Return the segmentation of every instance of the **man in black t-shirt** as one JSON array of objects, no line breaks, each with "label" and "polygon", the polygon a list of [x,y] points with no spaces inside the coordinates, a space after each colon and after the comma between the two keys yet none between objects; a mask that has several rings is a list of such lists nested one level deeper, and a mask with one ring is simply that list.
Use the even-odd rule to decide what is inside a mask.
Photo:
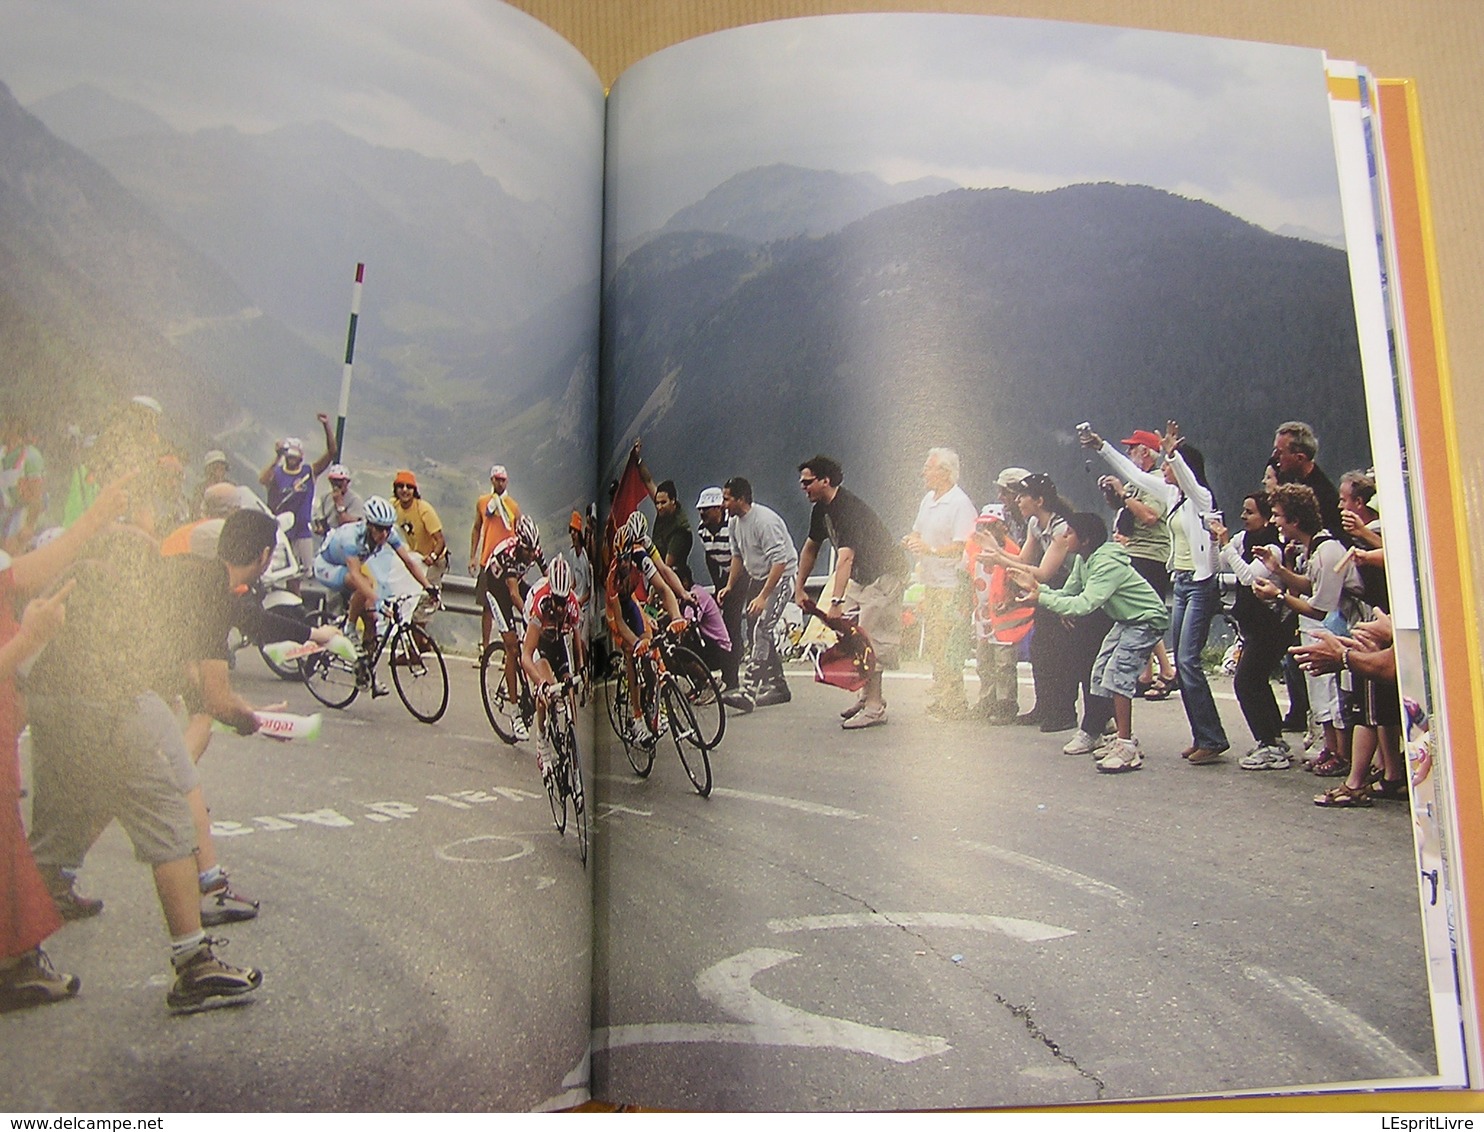
[{"label": "man in black t-shirt", "polygon": [[1279,482],[1301,484],[1309,487],[1314,491],[1324,529],[1348,546],[1351,540],[1344,530],[1338,489],[1316,462],[1319,443],[1313,428],[1303,421],[1286,421],[1276,431],[1271,459],[1275,463]]},{"label": "man in black t-shirt", "polygon": [[186,556],[162,560],[153,541],[136,529],[122,528],[97,544],[95,555],[78,565],[68,622],[31,674],[28,684],[36,760],[32,847],[42,869],[75,870],[102,829],[116,817],[134,844],[136,856],[151,866],[170,935],[175,980],[166,998],[172,1012],[194,1012],[252,992],[262,983],[259,971],[222,964],[203,930],[196,851],[199,841],[188,796],[200,790],[193,763],[167,699],[181,692],[192,707],[248,735],[260,726],[254,710],[231,689],[226,633],[262,615],[244,595],[267,567],[277,538],[277,521],[256,510],[240,510],[225,520],[215,563]]},{"label": "man in black t-shirt", "polygon": [[[806,599],[806,583],[825,540],[834,544],[837,564],[821,595],[820,605],[829,614],[855,615],[859,626],[869,638],[883,666],[896,666],[900,645],[903,589],[909,566],[904,552],[872,508],[842,486],[844,474],[839,462],[821,454],[799,465],[799,483],[813,506],[808,537],[800,552],[794,599],[801,605]],[[881,667],[869,676],[858,701],[841,715],[843,728],[858,729],[886,723]]]}]

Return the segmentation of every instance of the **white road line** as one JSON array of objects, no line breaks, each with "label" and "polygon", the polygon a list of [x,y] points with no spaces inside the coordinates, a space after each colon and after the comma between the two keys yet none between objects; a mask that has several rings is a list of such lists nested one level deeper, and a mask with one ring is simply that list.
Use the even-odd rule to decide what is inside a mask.
[{"label": "white road line", "polygon": [[1295,1006],[1310,1019],[1326,1029],[1341,1033],[1379,1061],[1377,1077],[1429,1077],[1433,1072],[1363,1019],[1302,979],[1291,975],[1276,974],[1258,966],[1248,966],[1242,971],[1247,977],[1263,984]]},{"label": "white road line", "polygon": [[877,912],[873,913],[849,913],[769,920],[766,927],[774,933],[785,933],[871,926],[908,927],[922,927],[999,932],[1012,938],[1028,942],[1037,942],[1075,935],[1073,930],[1030,920],[991,915],[923,912]]},{"label": "white road line", "polygon": [[712,790],[712,797],[725,797],[791,809],[819,816],[856,820],[866,818],[865,814],[840,808],[788,797],[763,794],[718,787]]},{"label": "white road line", "polygon": [[704,1000],[745,1021],[741,1024],[667,1023],[624,1025],[594,1031],[593,1050],[603,1050],[638,1044],[721,1043],[838,1049],[869,1054],[901,1064],[946,1052],[952,1048],[944,1038],[870,1026],[848,1020],[815,1014],[772,1000],[751,986],[751,979],[763,970],[796,957],[796,953],[758,947],[731,957],[702,972],[696,979],[696,987]]},{"label": "white road line", "polygon": [[972,841],[963,841],[965,847],[1004,862],[1035,872],[1067,884],[1091,895],[1112,900],[1121,908],[1138,907],[1138,900],[1129,896],[1117,887],[1055,864],[996,846]]}]

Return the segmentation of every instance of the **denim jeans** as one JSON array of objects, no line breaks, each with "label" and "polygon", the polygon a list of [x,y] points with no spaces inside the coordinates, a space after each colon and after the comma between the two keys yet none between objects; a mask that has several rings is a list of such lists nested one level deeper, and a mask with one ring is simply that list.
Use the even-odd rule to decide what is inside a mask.
[{"label": "denim jeans", "polygon": [[1229,744],[1202,666],[1201,655],[1211,622],[1218,609],[1220,599],[1219,580],[1214,576],[1196,582],[1191,571],[1176,571],[1172,574],[1174,598],[1171,627],[1181,696],[1196,746],[1219,751],[1227,748]]}]

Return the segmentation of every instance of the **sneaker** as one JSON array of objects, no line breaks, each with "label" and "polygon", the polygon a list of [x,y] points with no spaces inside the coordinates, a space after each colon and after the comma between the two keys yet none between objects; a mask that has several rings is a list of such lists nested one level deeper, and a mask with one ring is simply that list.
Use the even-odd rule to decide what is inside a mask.
[{"label": "sneaker", "polygon": [[1290,769],[1292,762],[1289,753],[1276,745],[1261,744],[1245,755],[1239,761],[1239,765],[1242,769],[1253,770],[1272,770]]},{"label": "sneaker", "polygon": [[750,713],[755,707],[753,698],[746,691],[739,689],[726,693],[722,697],[723,703],[737,713],[744,714]]},{"label": "sneaker", "polygon": [[246,921],[258,917],[259,902],[233,890],[227,878],[223,877],[217,886],[202,894],[201,921],[203,927],[217,926],[225,923]]},{"label": "sneaker", "polygon": [[0,972],[0,1013],[53,1003],[75,996],[80,988],[80,979],[74,975],[57,972],[45,952],[39,947],[27,952],[8,968]]},{"label": "sneaker", "polygon": [[642,747],[652,746],[656,742],[656,737],[650,729],[646,720],[641,717],[631,717],[631,741],[635,744]]},{"label": "sneaker", "polygon": [[1091,754],[1097,747],[1097,741],[1086,731],[1078,729],[1074,735],[1062,748],[1063,753],[1070,756],[1078,756]]},{"label": "sneaker", "polygon": [[190,957],[177,965],[175,982],[167,994],[167,1005],[173,1013],[190,1013],[228,1004],[257,989],[262,983],[261,972],[251,968],[239,968],[226,964],[216,957],[212,949],[213,944],[225,944],[225,940],[208,939]]},{"label": "sneaker", "polygon": [[850,718],[843,720],[841,725],[843,729],[862,729],[885,724],[887,720],[886,706],[883,704],[875,709],[864,707],[861,711]]},{"label": "sneaker", "polygon": [[1132,738],[1126,740],[1115,738],[1104,755],[1096,763],[1097,771],[1108,773],[1118,773],[1141,769],[1143,764],[1142,752],[1137,740]]},{"label": "sneaker", "polygon": [[520,742],[529,740],[531,736],[528,726],[523,717],[517,716],[512,720],[511,729],[516,741]]},{"label": "sneaker", "polygon": [[1198,747],[1187,756],[1188,765],[1202,766],[1224,761],[1224,753],[1227,748],[1210,748]]},{"label": "sneaker", "polygon": [[761,707],[772,706],[791,702],[791,693],[786,685],[780,685],[763,690],[752,702],[754,707]]},{"label": "sneaker", "polygon": [[59,914],[68,922],[90,918],[101,913],[105,904],[101,899],[82,896],[75,889],[75,878],[59,870],[43,870],[46,874],[47,887]]},{"label": "sneaker", "polygon": [[550,789],[555,772],[555,764],[551,757],[549,748],[544,736],[538,734],[537,741],[537,756],[538,768],[544,786]]}]

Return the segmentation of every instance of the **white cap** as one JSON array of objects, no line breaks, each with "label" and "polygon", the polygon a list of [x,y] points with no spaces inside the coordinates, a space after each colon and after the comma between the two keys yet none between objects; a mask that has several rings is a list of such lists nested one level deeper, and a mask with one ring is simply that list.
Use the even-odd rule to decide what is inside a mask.
[{"label": "white cap", "polygon": [[493,479],[499,477],[508,479],[508,474],[506,468],[503,464],[495,464],[491,467],[489,478]]},{"label": "white cap", "polygon": [[722,489],[718,487],[706,487],[701,493],[695,506],[698,510],[710,507],[718,507],[723,505],[723,496]]}]

